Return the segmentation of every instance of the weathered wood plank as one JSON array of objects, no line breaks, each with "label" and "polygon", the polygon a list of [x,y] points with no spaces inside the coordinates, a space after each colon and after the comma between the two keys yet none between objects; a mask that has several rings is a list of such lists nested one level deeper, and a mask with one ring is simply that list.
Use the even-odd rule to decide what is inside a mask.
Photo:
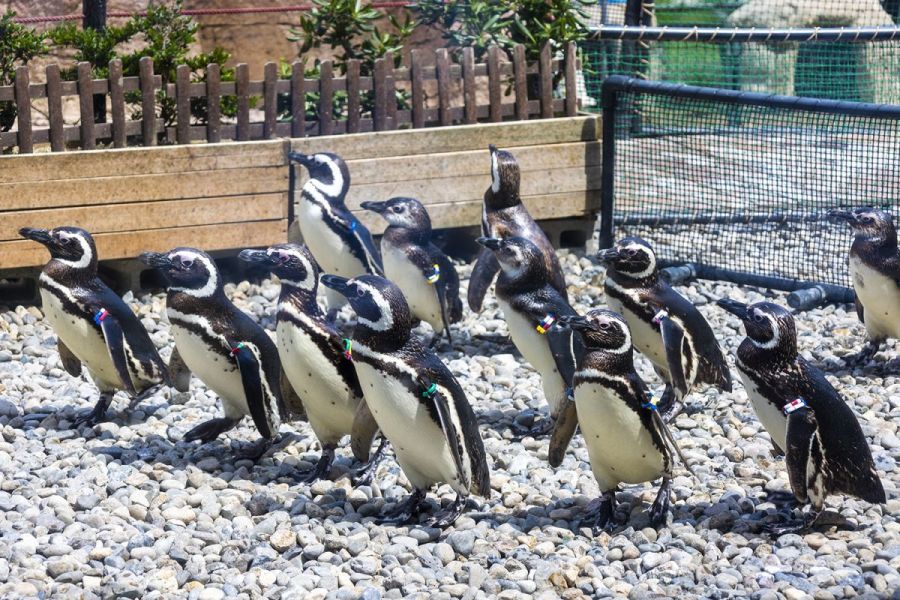
[{"label": "weathered wood plank", "polygon": [[96,145],[94,126],[94,101],[91,69],[91,65],[87,62],[79,62],[77,66],[78,88],[79,92],[80,122],[80,129],[81,147],[86,150],[94,149]]},{"label": "weathered wood plank", "polygon": [[500,56],[500,48],[497,46],[491,46],[488,53],[488,81],[490,115],[489,117],[491,122],[498,122],[502,121],[501,102],[502,102],[501,93]]},{"label": "weathered wood plank", "polygon": [[140,87],[142,99],[142,142],[144,146],[157,146],[156,134],[155,93],[156,89],[153,72],[153,62],[151,57],[142,57],[139,62],[139,69]]},{"label": "weathered wood plank", "polygon": [[14,210],[89,205],[102,205],[132,202],[231,195],[257,194],[279,192],[287,189],[287,169],[282,166],[243,169],[229,169],[226,174],[220,171],[144,175],[140,176],[126,175],[86,179],[77,179],[0,184],[0,205],[5,210]]},{"label": "weathered wood plank", "polygon": [[110,100],[112,120],[112,132],[113,144],[115,148],[123,148],[127,145],[123,76],[123,68],[121,60],[115,59],[109,62],[109,74]]},{"label": "weathered wood plank", "polygon": [[178,65],[176,72],[176,102],[177,108],[176,139],[179,144],[185,144],[190,143],[190,93],[189,89],[190,83],[190,68],[186,65]]},{"label": "weathered wood plank", "polygon": [[525,55],[525,49],[523,45],[517,44],[514,49],[513,61],[514,71],[515,107],[515,118],[519,120],[528,120],[529,116],[528,101],[527,66]]},{"label": "weathered wood plank", "polygon": [[298,60],[292,63],[291,82],[291,107],[292,121],[291,133],[293,137],[302,137],[306,135],[305,126],[305,83],[304,64]]},{"label": "weathered wood plank", "polygon": [[287,192],[269,194],[211,197],[196,199],[108,205],[99,211],[95,206],[30,210],[0,213],[0,240],[19,240],[18,230],[23,227],[51,228],[63,225],[82,227],[94,233],[126,232],[142,229],[153,229],[287,218]]},{"label": "weathered wood plank", "polygon": [[350,133],[355,133],[359,132],[360,120],[361,116],[360,77],[361,63],[359,59],[351,59],[347,65],[347,74],[346,78],[347,82],[348,108],[347,107],[348,114],[346,126],[346,131]]},{"label": "weathered wood plank", "polygon": [[333,124],[333,88],[332,84],[333,70],[332,60],[325,60],[320,63],[320,70],[319,89],[320,95],[318,109],[319,135],[332,135],[334,131]]},{"label": "weathered wood plank", "polygon": [[546,42],[541,49],[538,65],[539,66],[540,88],[541,118],[546,119],[552,118],[554,115],[552,93],[552,79],[551,52],[550,43]]},{"label": "weathered wood plank", "polygon": [[375,61],[374,72],[374,103],[373,118],[375,131],[383,131],[387,129],[387,97],[389,93],[393,93],[393,90],[388,90],[387,85],[387,64],[384,58],[380,58]]},{"label": "weathered wood plank", "polygon": [[220,67],[217,63],[212,63],[207,66],[206,85],[207,116],[206,133],[206,140],[211,143],[217,143],[221,141],[221,76]]},{"label": "weathered wood plank", "polygon": [[[100,258],[106,260],[137,257],[141,253],[147,251],[165,251],[171,249],[175,244],[202,248],[209,251],[258,246],[287,241],[287,219],[251,222],[232,224],[171,228],[123,233],[98,234],[95,238]],[[0,242],[0,269],[44,265],[49,259],[49,255],[45,248],[29,240]]]},{"label": "weathered wood plank", "polygon": [[267,62],[264,67],[263,97],[264,107],[264,128],[263,135],[264,139],[269,139],[273,138],[275,134],[277,114],[277,98],[276,94],[277,74],[277,64],[273,62]]},{"label": "weathered wood plank", "polygon": [[18,126],[17,141],[19,148],[19,152],[23,154],[29,154],[33,152],[33,139],[31,105],[31,101],[29,91],[29,72],[28,67],[23,64],[15,68],[15,78],[14,87]]},{"label": "weathered wood plank", "polygon": [[445,48],[438,48],[435,53],[436,59],[436,68],[438,88],[438,99],[440,119],[439,118],[440,125],[447,126],[452,124],[452,118],[450,100],[450,65],[448,53]]},{"label": "weathered wood plank", "polygon": [[249,130],[250,122],[249,112],[250,108],[249,75],[249,66],[245,63],[241,63],[236,66],[235,76],[236,80],[237,110],[237,120],[236,139],[239,141],[246,141],[250,139],[250,134]]},{"label": "weathered wood plank", "polygon": [[49,139],[51,146],[51,151],[58,152],[65,150],[64,131],[64,116],[62,110],[61,75],[58,64],[53,63],[46,67],[48,107],[49,127]]},{"label": "weathered wood plank", "polygon": [[397,107],[396,88],[394,72],[395,72],[394,57],[393,53],[389,51],[385,53],[384,58],[386,71],[385,86],[386,84],[385,127],[386,130],[393,130],[398,128],[397,117]]},{"label": "weathered wood plank", "polygon": [[577,97],[576,74],[577,48],[575,42],[571,41],[566,44],[564,65],[565,73],[565,88],[566,92],[565,105],[565,112],[566,116],[574,116],[577,112]]},{"label": "weathered wood plank", "polygon": [[413,49],[410,56],[411,64],[410,70],[411,72],[411,119],[413,128],[419,129],[425,127],[425,95],[421,61],[422,61],[422,51],[419,49]]},{"label": "weathered wood plank", "polygon": [[462,73],[464,97],[464,122],[467,124],[473,124],[477,122],[477,91],[475,81],[475,73],[474,50],[471,46],[463,49],[462,60]]}]

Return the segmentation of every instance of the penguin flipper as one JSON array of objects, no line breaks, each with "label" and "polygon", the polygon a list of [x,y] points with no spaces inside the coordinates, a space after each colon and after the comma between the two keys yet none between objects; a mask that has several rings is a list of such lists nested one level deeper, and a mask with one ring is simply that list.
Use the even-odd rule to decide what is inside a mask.
[{"label": "penguin flipper", "polygon": [[372,442],[379,428],[364,399],[361,399],[354,416],[351,433],[351,439],[350,443],[352,452],[355,458],[364,463],[369,461]]},{"label": "penguin flipper", "polygon": [[58,338],[57,344],[59,356],[65,371],[74,377],[80,377],[82,370],[82,365],[80,361],[63,342],[62,340]]},{"label": "penguin flipper", "polygon": [[688,387],[682,363],[682,349],[684,338],[684,330],[673,320],[664,314],[659,319],[660,329],[665,350],[668,369],[672,384],[680,400],[688,393]]},{"label": "penguin flipper", "polygon": [[457,471],[457,477],[462,482],[469,483],[466,479],[458,433],[452,422],[447,400],[427,376],[419,376],[418,383],[424,390],[422,395],[431,402],[443,433],[451,452]]},{"label": "penguin flipper", "polygon": [[306,421],[308,420],[302,400],[296,393],[287,376],[286,372],[282,369],[280,376],[279,383],[281,392],[281,396],[292,421]]},{"label": "penguin flipper", "polygon": [[365,255],[364,260],[373,274],[383,276],[383,265],[380,252],[376,246],[370,231],[353,215],[348,212],[344,214],[333,214],[334,221],[338,226],[346,230],[346,234],[354,236],[360,244]]},{"label": "penguin flipper", "polygon": [[[243,388],[250,413],[255,425],[262,436],[267,439],[271,439],[276,433],[266,413],[266,399],[263,384],[264,377],[257,353],[253,351],[253,346],[247,343],[231,344],[232,352],[238,366]],[[269,410],[275,410],[275,407],[270,405]]]},{"label": "penguin flipper", "polygon": [[652,420],[657,431],[667,447],[678,456],[681,463],[687,471],[699,481],[699,479],[693,469],[691,464],[683,454],[668,426],[660,414],[658,410],[652,410]]},{"label": "penguin flipper", "polygon": [[449,323],[458,323],[462,318],[463,308],[460,296],[460,284],[459,277],[454,264],[442,251],[432,244],[432,253],[441,270],[442,290],[442,301],[446,304]]},{"label": "penguin flipper", "polygon": [[576,404],[572,401],[566,401],[555,420],[554,427],[549,444],[548,459],[549,464],[553,467],[558,467],[562,462],[571,440],[577,428],[578,422]]},{"label": "penguin flipper", "polygon": [[110,358],[122,384],[123,388],[130,396],[134,397],[137,393],[132,380],[128,365],[128,360],[126,354],[126,343],[124,333],[117,319],[108,312],[104,312],[103,318],[99,320]]},{"label": "penguin flipper", "polygon": [[491,250],[485,248],[480,253],[472,270],[470,277],[467,295],[467,299],[470,309],[476,313],[481,311],[484,298],[494,279],[500,268],[499,263]]},{"label": "penguin flipper", "polygon": [[179,392],[189,392],[191,372],[180,355],[176,345],[170,356],[168,366],[168,371],[171,385]]},{"label": "penguin flipper", "polygon": [[795,496],[800,502],[806,502],[808,498],[808,474],[807,470],[811,445],[811,441],[814,437],[817,425],[814,413],[809,407],[803,407],[794,411],[787,416],[785,459],[790,483]]}]

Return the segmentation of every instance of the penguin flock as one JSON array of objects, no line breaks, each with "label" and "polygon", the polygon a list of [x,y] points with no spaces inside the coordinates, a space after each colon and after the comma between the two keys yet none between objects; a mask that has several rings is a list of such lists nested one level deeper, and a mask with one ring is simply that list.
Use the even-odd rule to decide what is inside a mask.
[{"label": "penguin flock", "polygon": [[[299,198],[298,221],[305,244],[286,243],[241,251],[238,257],[277,276],[282,288],[276,304],[274,336],[236,307],[225,294],[222,276],[212,258],[200,249],[180,247],[139,257],[167,279],[166,313],[175,345],[166,365],[134,312],[98,278],[96,245],[87,230],[64,226],[49,230],[22,228],[20,235],[45,246],[52,256],[38,279],[44,314],[57,335],[59,355],[67,373],[78,377],[85,368],[100,391],[98,403],[75,423],[91,425],[103,420],[116,391],[123,391],[136,403],[163,385],[187,392],[192,373],[221,398],[222,415],[186,432],[185,441],[211,442],[250,415],[261,439],[238,453],[255,460],[270,448],[282,423],[307,420],[322,449],[313,470],[296,475],[304,483],[328,476],[340,442],[349,435],[350,450],[359,463],[353,483],[369,483],[391,452],[411,485],[411,495],[382,518],[402,524],[420,518],[427,492],[436,484],[449,484],[457,499],[427,522],[436,527],[450,526],[465,509],[470,496],[490,497],[490,471],[476,416],[461,385],[433,349],[463,319],[459,277],[452,261],[432,242],[430,216],[421,201],[405,197],[362,203],[363,208],[379,215],[389,224],[377,247],[371,232],[345,207],[351,173],[337,154],[290,154],[290,158],[310,173]],[[490,184],[484,195],[481,246],[468,286],[467,305],[477,314],[492,284],[513,344],[541,378],[548,414],[526,433],[549,436],[548,462],[558,467],[579,429],[602,496],[588,505],[582,521],[598,531],[612,527],[619,486],[662,480],[649,514],[652,525],[663,526],[669,513],[671,480],[678,466],[691,470],[668,426],[697,385],[732,391],[730,368],[711,327],[695,306],[661,279],[653,246],[638,237],[624,238],[596,257],[606,268],[605,293],[608,305],[580,314],[570,305],[563,271],[553,247],[520,200],[520,171],[513,154],[490,146]],[[773,302],[747,305],[724,297],[717,305],[738,319],[747,334],[736,354],[736,367],[755,413],[771,438],[775,453],[783,455],[795,501],[810,508],[798,518],[768,528],[777,534],[813,526],[829,493],[849,494],[873,503],[887,502],[867,441],[853,411],[820,371],[798,354],[794,316]],[[900,338],[900,252],[890,215],[876,208],[832,211],[831,217],[848,222],[855,235],[849,259],[860,319],[864,321],[869,343],[850,363],[871,358],[886,338]],[[634,368],[634,349],[649,359],[665,386],[657,399]],[[352,327],[335,318],[346,303],[356,318]],[[434,332],[427,345],[413,329],[426,321]],[[326,311],[318,302],[323,287]]]}]

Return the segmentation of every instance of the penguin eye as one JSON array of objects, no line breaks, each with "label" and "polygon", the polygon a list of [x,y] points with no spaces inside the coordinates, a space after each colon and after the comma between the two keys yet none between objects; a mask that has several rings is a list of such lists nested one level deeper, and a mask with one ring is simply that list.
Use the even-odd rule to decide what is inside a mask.
[{"label": "penguin eye", "polygon": [[362,297],[365,295],[365,291],[361,288],[356,288],[356,293],[357,297]]},{"label": "penguin eye", "polygon": [[634,249],[628,248],[630,249],[627,249],[623,252],[628,256],[632,256],[636,255],[637,251]]},{"label": "penguin eye", "polygon": [[869,216],[866,216],[862,218],[862,221],[865,223],[874,223],[875,219],[873,217]]},{"label": "penguin eye", "polygon": [[764,321],[764,317],[761,313],[754,311],[752,315],[752,320],[757,323],[761,323]]},{"label": "penguin eye", "polygon": [[610,322],[604,321],[599,324],[600,329],[605,330],[609,330],[611,326]]},{"label": "penguin eye", "polygon": [[190,259],[182,259],[181,264],[182,269],[191,269],[194,263],[194,261]]},{"label": "penguin eye", "polygon": [[402,205],[396,205],[391,207],[391,211],[398,214],[403,212],[403,210],[404,210]]}]

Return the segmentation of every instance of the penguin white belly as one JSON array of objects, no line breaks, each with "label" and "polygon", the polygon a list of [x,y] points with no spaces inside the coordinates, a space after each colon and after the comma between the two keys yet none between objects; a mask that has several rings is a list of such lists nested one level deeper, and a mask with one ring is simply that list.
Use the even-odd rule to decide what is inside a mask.
[{"label": "penguin white belly", "polygon": [[738,370],[743,384],[754,411],[771,438],[783,451],[786,447],[786,434],[787,420],[782,411],[765,398],[752,378],[739,367]]},{"label": "penguin white belly", "polygon": [[[404,382],[375,368],[366,362],[355,361],[356,368],[367,404],[382,433],[391,443],[398,462],[407,477],[415,488],[426,490],[436,483],[448,482],[458,493],[468,495],[468,490],[459,477],[450,449],[443,432],[417,396],[411,393]],[[471,479],[468,456],[463,454],[463,462],[467,479]]]},{"label": "penguin white belly", "polygon": [[300,398],[314,432],[322,444],[336,444],[343,436],[351,433],[355,412],[360,401],[350,391],[332,361],[323,354],[310,335],[292,323],[281,321],[276,327],[278,351],[284,370],[294,390]]},{"label": "penguin white belly", "polygon": [[874,339],[882,339],[886,337],[900,338],[900,289],[895,281],[883,275],[863,262],[857,256],[850,256],[850,273],[856,293],[864,308],[864,323],[869,336]]},{"label": "penguin white belly", "polygon": [[172,321],[171,331],[176,347],[185,364],[204,384],[221,398],[225,416],[231,418],[240,418],[250,413],[244,392],[239,370],[235,362],[212,351],[204,340],[189,330]]},{"label": "penguin white belly", "polygon": [[555,416],[565,397],[566,386],[558,369],[548,342],[545,336],[537,332],[536,327],[537,323],[533,323],[522,315],[503,299],[498,298],[498,303],[504,315],[510,336],[516,346],[523,356],[541,376],[545,398],[550,408],[551,415]]},{"label": "penguin white belly", "polygon": [[654,480],[662,476],[664,471],[664,458],[653,442],[651,434],[644,426],[639,416],[616,393],[597,383],[584,382],[575,389],[575,399],[579,424],[583,433],[593,472],[602,491],[612,490],[620,483],[640,483]]},{"label": "penguin white belly", "polygon": [[408,302],[411,311],[414,316],[429,323],[436,333],[440,333],[444,330],[440,304],[436,287],[428,282],[419,268],[409,260],[403,250],[383,243],[382,248],[384,267],[386,277],[400,287]]},{"label": "penguin white belly", "polygon": [[89,371],[93,380],[101,391],[111,391],[123,388],[110,356],[104,337],[87,321],[80,317],[65,312],[61,301],[52,293],[41,288],[42,307],[44,315],[56,334],[68,348]]},{"label": "penguin white belly", "polygon": [[607,302],[609,307],[623,316],[628,324],[631,334],[634,347],[664,373],[668,373],[665,349],[661,334],[625,306],[616,298],[611,295],[607,294]]}]

